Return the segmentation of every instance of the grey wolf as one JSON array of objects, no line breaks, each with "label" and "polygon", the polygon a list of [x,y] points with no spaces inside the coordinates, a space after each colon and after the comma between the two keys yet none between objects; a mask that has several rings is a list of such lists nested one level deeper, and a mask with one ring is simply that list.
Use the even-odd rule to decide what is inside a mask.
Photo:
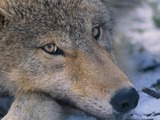
[{"label": "grey wolf", "polygon": [[64,103],[95,117],[99,119],[117,119],[114,117],[128,112],[136,107],[138,102],[139,96],[135,89],[126,76],[117,66],[114,61],[112,55],[112,40],[113,18],[110,10],[110,6],[118,6],[117,0],[112,1],[110,0],[0,0],[0,12],[1,16],[0,31],[0,78],[1,92],[7,92],[15,96],[15,100],[12,105],[7,115],[2,120],[38,120],[42,119],[49,120],[60,120],[65,119],[65,114],[67,110],[64,110]]}]

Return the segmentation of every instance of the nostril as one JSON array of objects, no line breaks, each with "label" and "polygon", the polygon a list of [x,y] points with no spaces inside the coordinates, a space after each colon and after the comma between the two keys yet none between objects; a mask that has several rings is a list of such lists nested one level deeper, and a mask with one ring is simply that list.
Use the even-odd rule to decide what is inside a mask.
[{"label": "nostril", "polygon": [[139,96],[137,92],[134,88],[125,89],[127,88],[120,90],[112,97],[111,102],[110,102],[114,109],[119,112],[125,112],[130,111],[130,110],[135,108],[137,106],[139,98]]},{"label": "nostril", "polygon": [[129,110],[130,110],[131,106],[132,105],[128,102],[130,101],[123,102],[119,101],[119,102],[116,103],[116,101],[113,106],[114,107],[116,111],[121,112],[125,112]]},{"label": "nostril", "polygon": [[121,105],[121,109],[125,109],[129,107],[130,106],[129,103],[124,103]]}]

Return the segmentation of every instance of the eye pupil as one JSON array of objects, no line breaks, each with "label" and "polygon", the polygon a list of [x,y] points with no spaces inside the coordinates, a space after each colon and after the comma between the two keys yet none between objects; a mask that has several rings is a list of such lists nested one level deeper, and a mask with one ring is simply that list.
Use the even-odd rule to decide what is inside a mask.
[{"label": "eye pupil", "polygon": [[51,49],[52,47],[52,45],[47,45],[48,49]]},{"label": "eye pupil", "polygon": [[99,27],[94,27],[92,30],[92,34],[93,36],[96,40],[99,39],[101,32]]},{"label": "eye pupil", "polygon": [[56,46],[52,44],[48,44],[44,46],[44,50],[47,52],[51,52],[49,53],[54,52],[55,52],[55,50]]}]

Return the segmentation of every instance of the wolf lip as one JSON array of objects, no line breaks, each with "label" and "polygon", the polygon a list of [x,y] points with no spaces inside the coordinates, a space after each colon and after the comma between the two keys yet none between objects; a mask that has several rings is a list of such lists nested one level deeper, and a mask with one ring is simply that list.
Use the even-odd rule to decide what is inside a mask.
[{"label": "wolf lip", "polygon": [[[58,100],[56,102],[62,106],[63,107],[65,108],[63,109],[67,108],[67,112],[72,114],[69,115],[73,115],[74,114],[76,116],[85,116],[86,120],[88,119],[86,118],[93,118],[98,120],[102,120],[104,119],[99,119],[95,116],[88,113],[80,109],[72,104],[70,103],[72,102]],[[72,112],[69,112],[70,111]]]}]

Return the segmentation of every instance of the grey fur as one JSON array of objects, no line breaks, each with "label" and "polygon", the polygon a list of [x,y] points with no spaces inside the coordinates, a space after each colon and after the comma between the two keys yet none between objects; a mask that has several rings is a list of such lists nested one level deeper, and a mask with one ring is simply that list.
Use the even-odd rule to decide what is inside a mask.
[{"label": "grey fur", "polygon": [[[114,111],[109,102],[113,93],[122,88],[132,86],[128,79],[121,70],[117,67],[112,59],[112,37],[113,19],[110,10],[114,5],[120,5],[112,2],[116,2],[118,1],[96,0],[0,0],[1,3],[0,8],[1,17],[0,32],[0,84],[3,86],[2,91],[7,91],[15,96],[15,101],[6,117],[3,120],[10,120],[13,116],[14,120],[39,119],[39,117],[43,111],[33,112],[36,108],[38,110],[43,108],[42,103],[49,101],[45,104],[46,109],[49,113],[53,112],[53,115],[63,112],[55,119],[50,113],[43,117],[49,120],[60,120],[65,112],[61,108],[55,101],[60,101],[65,102],[87,113],[100,118],[112,119],[115,117],[112,111]],[[57,56],[46,53],[40,48],[49,43],[56,44],[65,53]],[[92,27],[99,26],[101,30],[101,37],[96,41],[92,35]],[[23,114],[17,115],[18,110],[17,107],[22,109]],[[28,108],[23,107],[27,104],[32,105]],[[59,106],[58,110],[53,107]],[[29,111],[25,112],[27,108]],[[28,98],[29,95],[32,98]]]}]

